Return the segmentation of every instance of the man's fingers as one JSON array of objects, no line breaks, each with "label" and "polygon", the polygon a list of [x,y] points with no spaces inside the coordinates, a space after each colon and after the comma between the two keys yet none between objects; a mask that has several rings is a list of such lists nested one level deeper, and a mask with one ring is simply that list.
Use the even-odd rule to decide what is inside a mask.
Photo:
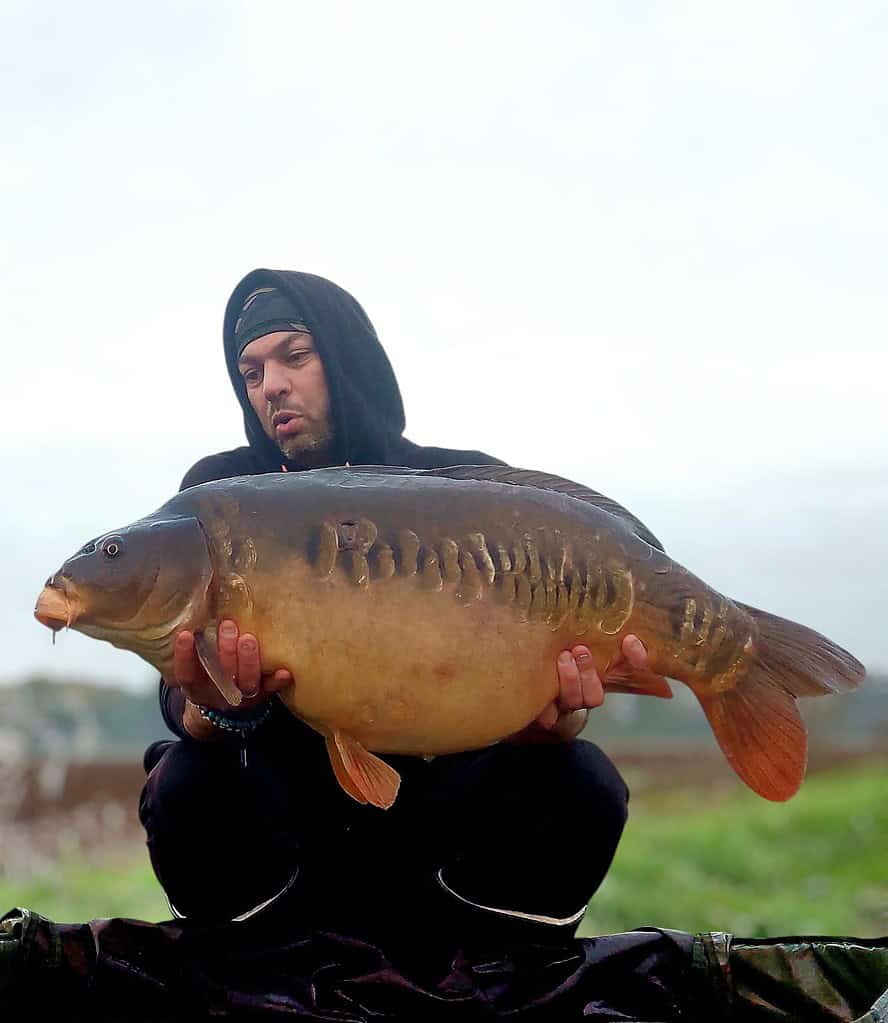
[{"label": "man's fingers", "polygon": [[293,683],[293,676],[287,669],[278,669],[273,675],[264,677],[263,686],[265,692],[270,693],[278,692]]},{"label": "man's fingers", "polygon": [[537,722],[540,726],[547,730],[553,728],[560,718],[559,710],[556,702],[551,702],[538,717]]},{"label": "man's fingers", "polygon": [[640,669],[647,667],[647,652],[645,646],[637,636],[631,634],[624,637],[621,647],[623,655],[632,667]]},{"label": "man's fingers", "polygon": [[193,633],[187,630],[183,630],[177,635],[174,647],[173,657],[174,679],[166,679],[168,685],[179,686],[191,685],[195,681],[197,666],[197,661]]},{"label": "man's fingers", "polygon": [[577,667],[581,690],[581,702],[580,707],[591,709],[600,706],[604,701],[604,692],[602,682],[594,663],[589,649],[582,645],[573,648],[571,652]]},{"label": "man's fingers", "polygon": [[578,666],[571,651],[562,651],[557,660],[557,670],[559,682],[559,693],[557,699],[558,708],[564,713],[569,713],[581,708],[583,704],[583,690]]},{"label": "man's fingers", "polygon": [[221,666],[227,677],[236,680],[238,675],[238,627],[233,621],[227,619],[220,623],[217,636],[218,653]]},{"label": "man's fingers", "polygon": [[261,668],[258,642],[252,634],[244,634],[239,637],[237,643],[237,684],[245,697],[250,698],[258,695],[261,679]]}]

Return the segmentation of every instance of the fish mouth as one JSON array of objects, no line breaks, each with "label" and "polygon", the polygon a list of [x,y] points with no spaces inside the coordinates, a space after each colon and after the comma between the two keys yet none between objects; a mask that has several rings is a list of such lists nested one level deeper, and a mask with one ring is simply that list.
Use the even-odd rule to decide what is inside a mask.
[{"label": "fish mouth", "polygon": [[49,580],[39,596],[35,607],[34,614],[38,621],[55,632],[63,628],[70,628],[77,619],[80,613],[79,602],[68,591],[68,586],[66,580],[61,578],[61,589],[54,579]]}]

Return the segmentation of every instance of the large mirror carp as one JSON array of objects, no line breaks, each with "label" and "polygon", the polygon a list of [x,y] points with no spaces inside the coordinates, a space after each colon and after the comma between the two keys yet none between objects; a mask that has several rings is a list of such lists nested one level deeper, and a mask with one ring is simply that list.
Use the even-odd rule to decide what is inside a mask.
[{"label": "large mirror carp", "polygon": [[864,667],[851,655],[812,629],[728,599],[668,557],[655,537],[632,514],[602,495],[559,477],[498,466],[458,466],[432,471],[367,466],[232,478],[184,490],[152,514],[86,544],[46,582],[34,614],[51,629],[68,626],[138,654],[163,674],[171,673],[175,637],[182,628],[194,630],[201,662],[231,705],[242,695],[221,670],[216,647],[216,623],[227,616],[258,637],[264,672],[286,666],[297,680],[279,695],[292,712],[324,736],[336,777],[350,796],[385,808],[393,804],[399,775],[373,752],[433,755],[484,747],[510,736],[531,723],[557,695],[556,654],[580,642],[587,644],[601,675],[617,660],[623,636],[634,632],[647,647],[651,671],[626,678],[624,688],[669,697],[672,691],[656,674],[681,681],[694,691],[728,761],[744,783],[769,800],[786,800],[799,789],[806,767],[808,737],[795,698],[852,690],[864,679]]}]

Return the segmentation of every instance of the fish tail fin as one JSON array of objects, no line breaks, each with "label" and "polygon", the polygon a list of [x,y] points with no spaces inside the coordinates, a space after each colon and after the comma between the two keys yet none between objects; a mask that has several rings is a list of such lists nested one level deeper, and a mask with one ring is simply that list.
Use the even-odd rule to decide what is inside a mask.
[{"label": "fish tail fin", "polygon": [[751,672],[733,688],[714,693],[706,693],[694,690],[720,747],[735,773],[752,789],[764,798],[774,801],[785,801],[796,793],[804,777],[807,764],[807,732],[796,705],[795,697],[784,688],[775,686],[763,675]]},{"label": "fish tail fin", "polygon": [[753,653],[757,667],[776,685],[781,685],[794,696],[813,696],[852,691],[864,680],[866,669],[860,662],[844,649],[814,630],[792,621],[749,606],[735,602],[737,606],[748,613],[757,625],[758,635]]},{"label": "fish tail fin", "polygon": [[[716,677],[713,685],[694,690],[725,756],[736,773],[749,787],[768,800],[785,801],[796,793],[804,777],[807,763],[807,731],[796,704],[796,698],[855,690],[865,676],[864,666],[847,652],[817,632],[796,623],[738,603],[753,619],[757,627],[748,665],[734,683],[726,673]],[[725,687],[719,690],[720,679]]]}]

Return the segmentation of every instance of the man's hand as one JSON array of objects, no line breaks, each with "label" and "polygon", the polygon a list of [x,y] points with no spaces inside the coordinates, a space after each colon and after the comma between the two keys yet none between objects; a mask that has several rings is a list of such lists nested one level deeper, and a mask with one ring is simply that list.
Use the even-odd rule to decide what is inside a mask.
[{"label": "man's hand", "polygon": [[647,651],[637,636],[631,634],[624,637],[621,646],[621,654],[611,666],[603,681],[595,667],[589,649],[582,644],[560,653],[556,663],[559,685],[559,694],[530,726],[512,737],[512,741],[526,742],[543,741],[569,741],[577,736],[585,725],[589,711],[604,703],[604,689],[610,679],[624,680],[628,669],[647,669]]},{"label": "man's hand", "polygon": [[[263,702],[271,695],[293,682],[293,675],[285,669],[262,675],[258,640],[249,633],[241,635],[235,622],[227,618],[221,622],[218,631],[218,653],[223,667],[243,694],[244,700],[236,710],[229,705],[199,661],[192,631],[184,630],[177,635],[173,659],[174,677],[165,679],[168,686],[181,689],[189,704],[200,704],[228,714],[236,714],[238,710],[248,710]],[[184,722],[186,729],[197,738],[210,737],[215,730],[186,704]]]}]

